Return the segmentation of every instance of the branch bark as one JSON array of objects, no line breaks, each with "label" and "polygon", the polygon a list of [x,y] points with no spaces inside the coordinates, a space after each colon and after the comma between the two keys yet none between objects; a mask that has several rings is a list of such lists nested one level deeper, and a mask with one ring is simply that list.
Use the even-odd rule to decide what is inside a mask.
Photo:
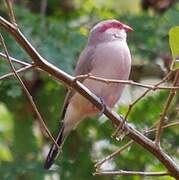
[{"label": "branch bark", "polygon": [[[112,122],[118,126],[119,126],[122,121],[119,115],[107,107],[104,108],[99,98],[97,97],[91,92],[82,84],[78,81],[75,80],[75,77],[73,77],[64,72],[53,65],[43,58],[35,49],[29,42],[21,32],[19,29],[9,22],[4,19],[5,18],[0,17],[0,27],[2,27],[14,37],[19,44],[26,52],[32,59],[38,67],[52,76],[67,86],[72,88],[78,92],[86,98],[92,103],[100,110],[104,109],[104,113]],[[179,169],[175,162],[160,148],[156,146],[154,142],[149,139],[141,133],[127,123],[125,123],[124,127],[129,133],[127,135],[137,143],[150,152],[167,168],[171,175],[177,179],[179,179]]]}]

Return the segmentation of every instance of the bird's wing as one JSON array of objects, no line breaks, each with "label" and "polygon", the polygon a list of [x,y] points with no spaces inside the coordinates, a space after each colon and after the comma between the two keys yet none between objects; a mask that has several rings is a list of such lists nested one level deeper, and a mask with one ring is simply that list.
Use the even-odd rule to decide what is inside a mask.
[{"label": "bird's wing", "polygon": [[[75,76],[89,73],[92,69],[92,61],[94,56],[95,46],[94,48],[90,47],[86,47],[81,54],[75,70]],[[59,149],[55,146],[57,145],[53,144],[47,156],[44,166],[45,169],[49,169],[54,162],[54,161],[57,156],[59,152]],[[66,112],[67,107],[74,93],[74,91],[70,90],[67,93],[62,110],[61,119],[63,120]],[[62,121],[61,125],[58,131],[58,135],[57,136],[56,141],[59,146],[62,146],[64,141],[65,137],[63,137],[64,127],[63,121]]]},{"label": "bird's wing", "polygon": [[82,52],[77,63],[75,70],[75,76],[86,74],[88,74],[92,69],[92,60],[94,59],[95,51],[96,47],[92,46],[88,46],[90,47],[85,48]]},{"label": "bird's wing", "polygon": [[[89,46],[91,47],[86,47],[82,52],[80,55],[80,56],[75,69],[75,76],[87,74],[91,72],[92,68],[92,62],[94,58],[95,51],[95,47],[93,46]],[[63,108],[62,107],[61,119],[65,119],[64,118],[68,104],[74,93],[74,91],[72,90],[68,90],[68,91],[65,98]],[[83,82],[83,80],[80,80],[80,82]]]}]

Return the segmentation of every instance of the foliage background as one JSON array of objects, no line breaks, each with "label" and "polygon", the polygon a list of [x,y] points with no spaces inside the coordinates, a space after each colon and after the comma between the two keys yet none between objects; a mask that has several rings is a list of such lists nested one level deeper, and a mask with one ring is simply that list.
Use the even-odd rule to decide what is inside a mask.
[{"label": "foliage background", "polygon": [[[179,3],[175,2],[170,6],[163,7],[159,1],[159,5],[155,4],[149,4],[150,0],[146,1],[134,0],[113,0],[109,1],[97,0],[53,0],[49,1],[43,0],[39,1],[31,0],[16,0],[14,3],[14,10],[21,30],[40,53],[51,62],[68,73],[73,74],[73,70],[79,55],[87,40],[88,29],[95,23],[103,19],[114,18],[119,19],[134,28],[134,32],[128,35],[128,43],[132,53],[133,61],[132,73],[130,78],[140,82],[155,82],[163,77],[168,71],[171,61],[170,49],[168,43],[168,32],[171,27],[179,24]],[[51,142],[49,142],[48,138],[43,134],[30,105],[29,105],[20,88],[17,81],[12,78],[0,82],[0,179],[36,180],[43,179],[83,180],[92,179],[106,180],[113,179],[138,180],[146,178],[136,177],[100,177],[92,176],[95,161],[104,157],[118,148],[128,140],[126,137],[122,142],[117,142],[112,139],[111,135],[114,129],[110,122],[104,118],[87,120],[79,125],[76,131],[71,134],[64,146],[63,154],[55,163],[59,165],[55,170],[47,171],[43,170],[43,163]],[[46,123],[53,134],[57,131],[60,113],[66,91],[65,87],[44,73],[35,71],[31,71],[23,75],[23,80],[27,85],[29,90],[33,96]],[[154,157],[137,145],[132,145],[132,147],[126,150],[123,154],[112,161],[105,164],[103,168],[111,170],[112,169],[138,170],[145,171],[161,171],[165,169]],[[168,92],[154,92],[138,103],[130,115],[129,120],[132,123],[140,130],[151,126],[159,117],[168,93]],[[164,132],[162,145],[166,151],[176,159],[179,157],[179,152],[177,148],[179,144],[177,140],[179,138],[178,127],[165,130]],[[115,109],[124,115],[127,110],[128,104],[137,98],[144,90],[134,87],[128,87],[124,95],[121,100],[122,104],[119,109]],[[8,34],[2,31],[10,52],[11,56],[30,62],[29,57],[25,54]],[[170,121],[177,120],[179,116],[178,111],[179,107],[178,105],[179,99],[177,95],[168,115]],[[8,64],[4,59],[0,58],[0,76],[10,71]],[[0,1],[0,15],[7,18],[7,9],[3,1]],[[157,178],[163,180],[173,179],[168,177]],[[46,9],[43,7],[47,3]],[[170,3],[171,1],[164,0]]]}]

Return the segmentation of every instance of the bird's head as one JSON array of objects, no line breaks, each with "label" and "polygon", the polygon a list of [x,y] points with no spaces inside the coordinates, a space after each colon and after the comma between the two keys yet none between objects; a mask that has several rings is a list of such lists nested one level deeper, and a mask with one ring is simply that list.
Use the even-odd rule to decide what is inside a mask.
[{"label": "bird's head", "polygon": [[126,41],[127,33],[128,32],[133,31],[133,29],[127,25],[126,25],[119,21],[114,19],[110,19],[112,20],[105,20],[98,23],[91,29],[89,36],[89,43],[96,44],[100,43],[113,41],[117,40]]}]

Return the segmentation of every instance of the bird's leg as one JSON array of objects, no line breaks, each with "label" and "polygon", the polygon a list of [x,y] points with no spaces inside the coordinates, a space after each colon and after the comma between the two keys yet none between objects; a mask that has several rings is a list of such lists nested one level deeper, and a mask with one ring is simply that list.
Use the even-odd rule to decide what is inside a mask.
[{"label": "bird's leg", "polygon": [[[113,137],[118,140],[120,139],[124,139],[122,138],[127,134],[127,130],[125,128],[126,118],[125,118],[121,115],[119,115],[121,120],[121,122],[119,126],[117,127],[116,126],[116,125],[112,123],[112,125],[116,128],[117,128],[116,130],[113,134],[112,137]],[[98,96],[100,100],[102,105],[102,109],[100,110],[99,115],[100,116],[103,114],[106,107],[106,105],[103,99],[103,98]]]}]

